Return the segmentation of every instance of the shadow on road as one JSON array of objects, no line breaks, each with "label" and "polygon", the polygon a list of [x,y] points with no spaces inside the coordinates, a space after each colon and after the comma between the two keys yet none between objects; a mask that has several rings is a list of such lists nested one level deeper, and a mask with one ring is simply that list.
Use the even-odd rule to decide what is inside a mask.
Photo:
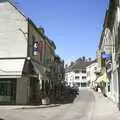
[{"label": "shadow on road", "polygon": [[77,88],[65,87],[62,89],[62,91],[60,99],[57,99],[56,102],[58,104],[64,104],[73,103],[74,99],[76,98],[79,93],[79,90]]}]

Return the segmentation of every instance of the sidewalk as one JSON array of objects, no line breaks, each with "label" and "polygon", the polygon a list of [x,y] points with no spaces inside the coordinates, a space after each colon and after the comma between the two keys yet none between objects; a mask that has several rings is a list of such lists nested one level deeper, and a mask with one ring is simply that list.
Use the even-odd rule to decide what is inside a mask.
[{"label": "sidewalk", "polygon": [[103,96],[102,93],[94,92],[93,92],[95,97],[94,112],[95,113],[93,113],[95,118],[97,118],[101,116],[103,116],[107,118],[105,119],[115,120],[117,120],[113,118],[117,118],[119,120],[120,118],[120,112],[117,107],[116,104],[115,104],[110,100],[109,99],[109,98]]}]

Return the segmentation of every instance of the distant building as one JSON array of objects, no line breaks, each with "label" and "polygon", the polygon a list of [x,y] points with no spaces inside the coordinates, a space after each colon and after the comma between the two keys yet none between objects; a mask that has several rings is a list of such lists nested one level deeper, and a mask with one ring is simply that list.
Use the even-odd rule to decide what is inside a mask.
[{"label": "distant building", "polygon": [[86,69],[87,73],[87,81],[90,81],[90,87],[94,87],[96,79],[97,79],[97,74],[96,74],[98,70],[98,64],[97,60],[96,60],[92,61],[92,62],[89,66],[88,65]]},{"label": "distant building", "polygon": [[82,88],[80,87],[85,87],[89,86],[89,81],[87,79],[87,74],[86,70],[87,66],[91,64],[91,62],[90,61],[86,61],[84,57],[82,58],[84,59],[80,58],[77,60],[71,65],[66,68],[65,73],[65,80],[68,86],[72,86],[70,87],[76,86]]}]

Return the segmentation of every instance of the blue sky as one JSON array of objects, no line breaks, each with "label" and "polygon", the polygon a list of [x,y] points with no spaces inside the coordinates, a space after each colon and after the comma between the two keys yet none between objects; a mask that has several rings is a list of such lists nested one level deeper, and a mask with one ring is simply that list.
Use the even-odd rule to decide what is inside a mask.
[{"label": "blue sky", "polygon": [[96,51],[98,47],[99,42],[103,24],[106,9],[108,5],[108,0],[16,0],[20,4],[16,5],[21,8],[27,16],[31,18],[36,24],[37,26],[41,26],[45,28],[46,34],[50,38],[54,41],[57,47],[57,48],[56,52],[67,62],[83,56],[95,58],[96,56]]}]

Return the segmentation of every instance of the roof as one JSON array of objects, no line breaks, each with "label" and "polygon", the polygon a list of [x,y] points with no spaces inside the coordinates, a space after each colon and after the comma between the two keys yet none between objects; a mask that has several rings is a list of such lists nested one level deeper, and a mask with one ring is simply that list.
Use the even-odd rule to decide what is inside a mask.
[{"label": "roof", "polygon": [[53,46],[54,49],[56,49],[55,43],[51,40],[45,35],[45,38],[51,46]]},{"label": "roof", "polygon": [[60,61],[60,57],[57,55],[55,55],[55,60],[56,58],[59,62]]},{"label": "roof", "polygon": [[92,63],[90,64],[95,63],[97,62],[97,59],[94,60],[90,62]]},{"label": "roof", "polygon": [[87,67],[89,67],[97,63],[97,59],[96,59],[92,61],[91,62]]},{"label": "roof", "polygon": [[100,38],[99,47],[100,50],[101,48],[101,44],[102,46],[103,38],[105,33],[105,29],[104,27]]},{"label": "roof", "polygon": [[39,30],[41,29],[37,27],[33,21],[29,18],[28,19],[29,24],[31,24],[42,37],[45,37],[43,33],[41,33],[43,32]]},{"label": "roof", "polygon": [[72,67],[71,65],[71,69],[79,69],[86,68],[89,64],[90,66],[91,62],[81,61],[74,63]]},{"label": "roof", "polygon": [[42,37],[47,41],[48,41],[49,44],[55,48],[53,49],[56,49],[56,45],[55,45],[54,41],[50,40],[45,34],[44,31],[43,33],[41,29],[44,29],[42,28],[38,28],[33,21],[29,18],[28,19],[29,24],[31,24]]},{"label": "roof", "polygon": [[66,72],[72,71],[73,70],[85,68],[90,65],[93,61],[89,62],[91,61],[76,61],[76,62],[72,64],[74,65],[70,65],[67,69],[66,67]]},{"label": "roof", "polygon": [[54,42],[55,41],[49,40],[52,45],[54,48],[55,50],[56,48],[56,46]]}]

